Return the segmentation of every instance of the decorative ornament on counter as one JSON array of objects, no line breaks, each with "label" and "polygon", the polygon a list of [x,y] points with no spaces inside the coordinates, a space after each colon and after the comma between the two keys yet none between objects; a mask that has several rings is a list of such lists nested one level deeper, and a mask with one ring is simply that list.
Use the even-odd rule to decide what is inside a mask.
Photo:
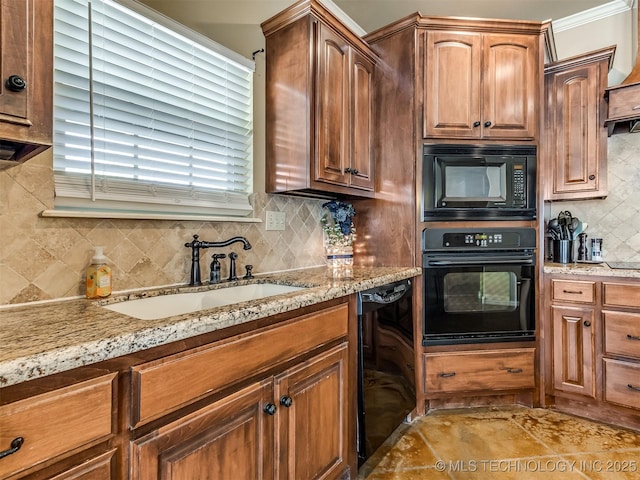
[{"label": "decorative ornament on counter", "polygon": [[353,258],[353,242],[355,238],[355,228],[353,222],[353,218],[356,213],[351,204],[336,200],[332,200],[321,205],[325,211],[321,219],[326,262],[329,269],[334,278],[348,278],[352,276]]}]

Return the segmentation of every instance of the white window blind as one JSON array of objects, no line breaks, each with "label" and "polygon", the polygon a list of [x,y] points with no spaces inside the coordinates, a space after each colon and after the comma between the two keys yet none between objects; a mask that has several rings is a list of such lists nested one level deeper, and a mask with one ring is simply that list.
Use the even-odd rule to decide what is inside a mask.
[{"label": "white window blind", "polygon": [[182,213],[208,215],[246,216],[253,212],[248,198],[252,190],[252,131],[253,63],[138,3],[127,0],[55,0],[54,170],[57,209],[80,209]]}]

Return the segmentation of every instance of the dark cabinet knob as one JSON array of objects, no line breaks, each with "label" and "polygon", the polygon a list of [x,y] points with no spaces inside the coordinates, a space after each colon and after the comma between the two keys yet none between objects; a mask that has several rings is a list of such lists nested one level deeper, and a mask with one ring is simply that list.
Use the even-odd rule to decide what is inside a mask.
[{"label": "dark cabinet knob", "polygon": [[487,121],[484,123],[484,127],[489,127],[493,124],[492,123],[491,121]]},{"label": "dark cabinet knob", "polygon": [[11,441],[9,449],[2,451],[0,451],[0,459],[10,455],[16,452],[20,449],[24,442],[24,438],[22,437],[16,437]]},{"label": "dark cabinet knob", "polygon": [[583,322],[583,323],[585,327],[589,327],[591,326],[591,322],[587,320]]},{"label": "dark cabinet knob", "polygon": [[273,403],[267,403],[264,407],[263,409],[265,413],[266,413],[269,415],[275,415],[277,408]]},{"label": "dark cabinet knob", "polygon": [[280,399],[280,404],[283,406],[288,408],[289,407],[293,404],[292,398],[291,397],[287,395],[283,395]]},{"label": "dark cabinet knob", "polygon": [[592,174],[588,176],[588,179],[592,181],[595,180],[596,176],[593,174]]},{"label": "dark cabinet knob", "polygon": [[476,121],[473,123],[473,127],[478,127],[482,124],[481,123],[480,121]]},{"label": "dark cabinet knob", "polygon": [[344,173],[348,174],[352,173],[352,169],[350,167],[346,167],[344,170]]},{"label": "dark cabinet knob", "polygon": [[351,173],[355,175],[357,175],[359,172],[359,170],[357,169],[352,169]]},{"label": "dark cabinet knob", "polygon": [[27,85],[25,80],[21,77],[17,75],[12,75],[7,78],[5,84],[6,88],[14,92],[19,92],[25,89]]}]

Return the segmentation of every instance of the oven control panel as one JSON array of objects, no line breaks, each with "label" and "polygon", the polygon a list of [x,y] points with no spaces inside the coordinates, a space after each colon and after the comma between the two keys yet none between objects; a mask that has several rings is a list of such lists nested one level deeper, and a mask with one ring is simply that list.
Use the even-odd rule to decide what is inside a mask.
[{"label": "oven control panel", "polygon": [[514,229],[505,229],[499,228],[482,230],[450,229],[438,229],[425,229],[423,232],[423,242],[424,250],[448,250],[453,249],[462,250],[485,249],[512,249],[535,248],[535,230],[530,228]]}]

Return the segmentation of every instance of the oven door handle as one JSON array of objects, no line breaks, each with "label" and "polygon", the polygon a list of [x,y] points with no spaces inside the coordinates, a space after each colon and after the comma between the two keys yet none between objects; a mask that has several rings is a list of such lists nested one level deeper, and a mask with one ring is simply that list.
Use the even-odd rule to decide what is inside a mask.
[{"label": "oven door handle", "polygon": [[512,265],[516,264],[521,265],[535,265],[535,258],[531,257],[483,257],[479,259],[459,259],[427,260],[425,266],[433,267],[454,266],[493,265]]}]

